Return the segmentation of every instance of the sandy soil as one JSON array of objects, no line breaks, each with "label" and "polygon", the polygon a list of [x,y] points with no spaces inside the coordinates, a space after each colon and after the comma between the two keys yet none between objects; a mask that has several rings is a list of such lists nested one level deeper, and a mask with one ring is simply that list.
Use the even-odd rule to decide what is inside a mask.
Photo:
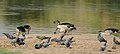
[{"label": "sandy soil", "polygon": [[[98,40],[96,38],[97,34],[89,34],[73,35],[65,35],[64,39],[65,38],[72,37],[72,36],[74,37],[73,41],[76,41],[72,43],[71,46],[73,48],[69,49],[71,48],[67,48],[63,45],[59,45],[55,43],[52,42],[50,46],[46,48],[36,49],[35,50],[34,46],[36,43],[40,43],[40,40],[35,37],[38,36],[51,36],[52,38],[60,36],[60,34],[28,34],[30,35],[26,35],[26,44],[24,45],[15,47],[10,45],[6,37],[4,36],[0,37],[0,47],[3,48],[10,49],[8,50],[15,51],[19,51],[23,53],[24,54],[120,54],[120,47],[119,45],[115,46],[117,47],[116,49],[112,49],[112,47],[114,46],[113,42],[112,44],[113,36],[109,36],[103,35],[104,38],[108,41],[106,50],[104,52],[100,52],[99,50],[100,44]],[[120,38],[117,37],[118,40],[120,40]]]}]

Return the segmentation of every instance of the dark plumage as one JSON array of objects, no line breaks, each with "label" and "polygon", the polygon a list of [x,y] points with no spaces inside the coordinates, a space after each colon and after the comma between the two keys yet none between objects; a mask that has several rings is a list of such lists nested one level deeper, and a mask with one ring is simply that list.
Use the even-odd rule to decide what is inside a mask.
[{"label": "dark plumage", "polygon": [[55,35],[56,33],[56,31],[63,32],[66,34],[66,32],[69,32],[73,30],[76,30],[76,28],[73,24],[69,23],[60,23],[60,21],[58,20],[54,21],[53,22],[53,23],[57,23],[58,24],[57,28],[54,33]]},{"label": "dark plumage", "polygon": [[20,26],[16,28],[21,32],[26,32],[25,28],[23,27],[25,26]]},{"label": "dark plumage", "polygon": [[104,51],[106,48],[106,43],[103,43],[100,47],[100,51]]},{"label": "dark plumage", "polygon": [[3,33],[9,40],[10,44],[14,46],[16,46],[17,40],[17,38],[16,37],[12,37],[14,36],[9,34],[10,33]]},{"label": "dark plumage", "polygon": [[107,41],[101,36],[101,32],[99,32],[97,38],[99,42],[106,42],[107,44]]},{"label": "dark plumage", "polygon": [[29,34],[30,30],[31,30],[31,26],[29,25],[23,25],[24,29],[25,29],[27,34]]},{"label": "dark plumage", "polygon": [[17,38],[12,35],[8,33],[3,33],[7,38],[12,39]]},{"label": "dark plumage", "polygon": [[16,32],[15,33],[17,38],[20,36],[18,35],[22,35],[20,34],[25,35],[26,33],[26,31],[24,27],[22,26],[20,26],[16,28]]},{"label": "dark plumage", "polygon": [[114,44],[120,45],[120,42],[119,41],[115,39],[115,36],[113,39]]},{"label": "dark plumage", "polygon": [[41,44],[35,44],[35,49],[39,49],[43,46]]},{"label": "dark plumage", "polygon": [[3,33],[9,40],[10,44],[14,46],[16,46],[16,44],[20,45],[24,45],[25,44],[24,39],[17,37],[19,38],[14,37],[14,36],[8,33]]},{"label": "dark plumage", "polygon": [[23,25],[25,29],[29,29],[30,27],[30,25]]},{"label": "dark plumage", "polygon": [[62,34],[60,37],[51,39],[51,41],[60,42],[61,42],[65,34]]},{"label": "dark plumage", "polygon": [[45,48],[49,46],[49,43],[45,42],[41,44],[43,45],[42,46]]},{"label": "dark plumage", "polygon": [[67,46],[65,47],[70,47],[71,42],[70,41],[75,37],[71,37],[71,38],[65,40],[62,44],[63,45]]},{"label": "dark plumage", "polygon": [[24,45],[25,43],[24,39],[25,40],[24,38],[18,38],[17,40],[17,44],[20,45]]},{"label": "dark plumage", "polygon": [[69,25],[70,27],[74,27],[74,25],[70,23],[60,23],[60,21],[58,20],[52,22],[55,23],[56,23],[60,25]]},{"label": "dark plumage", "polygon": [[116,33],[117,32],[118,34],[119,30],[118,29],[112,28],[108,28],[103,31],[108,31],[108,30],[113,32],[111,33]]},{"label": "dark plumage", "polygon": [[29,32],[31,29],[30,25],[24,25],[22,26],[18,26],[16,29],[16,33],[15,34],[19,37],[20,34],[25,35],[26,33],[29,34]]},{"label": "dark plumage", "polygon": [[42,47],[46,48],[47,46],[48,48],[51,37],[49,37],[49,38],[45,40],[41,43]]}]

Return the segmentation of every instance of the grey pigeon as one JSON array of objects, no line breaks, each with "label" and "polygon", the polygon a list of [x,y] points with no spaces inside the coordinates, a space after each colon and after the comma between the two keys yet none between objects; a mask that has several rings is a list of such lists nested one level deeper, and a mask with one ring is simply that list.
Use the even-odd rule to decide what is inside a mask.
[{"label": "grey pigeon", "polygon": [[9,40],[9,41],[11,45],[16,46],[15,42],[16,44],[17,42],[17,38],[16,37],[12,37],[14,36],[9,34],[10,33],[3,33]]},{"label": "grey pigeon", "polygon": [[12,39],[17,38],[12,35],[8,33],[3,33],[7,38]]},{"label": "grey pigeon", "polygon": [[24,39],[20,38],[17,38],[12,35],[8,33],[3,33],[9,40],[10,44],[14,46],[16,46],[16,44],[20,45],[24,45],[25,43],[24,44]]},{"label": "grey pigeon", "polygon": [[17,44],[20,45],[24,45],[25,43],[25,39],[23,38],[17,38]]},{"label": "grey pigeon", "polygon": [[120,42],[119,41],[115,39],[115,36],[113,39],[114,44],[120,45]]},{"label": "grey pigeon", "polygon": [[35,44],[35,49],[39,49],[43,46],[41,44]]},{"label": "grey pigeon", "polygon": [[104,51],[106,48],[106,42],[102,42],[100,47],[100,51]]},{"label": "grey pigeon", "polygon": [[41,43],[42,47],[46,48],[47,46],[48,48],[51,37],[49,37],[49,38],[45,40]]},{"label": "grey pigeon", "polygon": [[42,46],[45,48],[49,46],[49,43],[45,42],[41,44],[43,45]]},{"label": "grey pigeon", "polygon": [[65,34],[62,34],[61,36],[57,38],[53,38],[51,41],[57,42],[61,42]]},{"label": "grey pigeon", "polygon": [[67,46],[65,47],[70,47],[71,42],[70,41],[75,37],[71,37],[71,38],[65,40],[62,44],[63,45]]},{"label": "grey pigeon", "polygon": [[97,38],[99,42],[106,42],[107,44],[107,41],[101,36],[101,32],[99,31]]}]

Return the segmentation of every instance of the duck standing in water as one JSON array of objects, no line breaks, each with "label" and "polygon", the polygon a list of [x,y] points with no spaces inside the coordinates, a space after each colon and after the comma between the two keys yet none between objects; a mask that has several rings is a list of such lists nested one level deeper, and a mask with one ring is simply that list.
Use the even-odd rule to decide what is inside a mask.
[{"label": "duck standing in water", "polygon": [[74,25],[70,23],[61,23],[59,22],[61,21],[57,20],[52,22],[55,24],[59,24],[58,25],[54,33],[55,35],[56,33],[56,31],[63,32],[66,34],[68,31],[68,33],[73,30],[76,30],[76,26],[75,28]]}]

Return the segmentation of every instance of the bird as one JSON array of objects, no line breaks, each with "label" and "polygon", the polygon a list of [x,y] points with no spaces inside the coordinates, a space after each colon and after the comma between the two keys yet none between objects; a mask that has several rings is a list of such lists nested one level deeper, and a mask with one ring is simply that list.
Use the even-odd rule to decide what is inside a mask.
[{"label": "bird", "polygon": [[23,25],[24,29],[25,29],[27,34],[29,34],[30,30],[31,30],[31,26],[29,25]]},{"label": "bird", "polygon": [[20,47],[20,45],[24,45],[25,43],[25,39],[23,38],[17,38],[17,43]]},{"label": "bird", "polygon": [[35,46],[35,49],[39,49],[43,47],[42,46],[41,44],[35,44],[34,48]]},{"label": "bird", "polygon": [[16,29],[16,33],[15,31],[16,36],[20,37],[19,36],[20,34],[25,35],[26,33],[29,34],[30,29],[31,31],[31,26],[29,25],[25,25],[21,26],[18,26]]},{"label": "bird", "polygon": [[15,37],[12,35],[8,33],[3,33],[9,40],[10,44],[16,47],[16,44],[20,45],[24,45],[25,44],[24,39]]},{"label": "bird", "polygon": [[104,30],[104,34],[105,33],[109,35],[116,33],[119,33],[119,30],[114,28],[108,28]]},{"label": "bird", "polygon": [[8,33],[3,33],[7,38],[12,39],[17,38],[12,35]]},{"label": "bird", "polygon": [[49,46],[49,43],[45,42],[41,44],[43,45],[42,46],[45,48]]},{"label": "bird", "polygon": [[114,33],[118,33],[120,31],[118,29],[112,28],[108,28],[103,31],[110,30]]},{"label": "bird", "polygon": [[67,31],[68,33],[73,30],[76,30],[76,28],[73,24],[69,23],[61,23],[59,22],[61,21],[57,20],[52,22],[55,24],[59,24],[58,25],[54,33],[55,35],[57,31],[62,32],[64,32],[66,35]]},{"label": "bird", "polygon": [[61,42],[65,34],[62,34],[60,37],[51,39],[51,41],[57,42]]},{"label": "bird", "polygon": [[71,42],[70,41],[75,37],[72,37],[67,39],[62,43],[61,44],[66,46],[67,48],[70,47]]},{"label": "bird", "polygon": [[20,34],[25,35],[26,33],[26,31],[24,27],[23,26],[19,26],[16,28],[16,32],[15,33],[18,38]]},{"label": "bird", "polygon": [[97,40],[100,42],[106,42],[107,44],[107,40],[105,40],[101,35],[101,31],[98,32]]},{"label": "bird", "polygon": [[106,48],[106,42],[101,42],[100,51],[104,51]]},{"label": "bird", "polygon": [[113,39],[113,43],[119,45],[120,45],[120,42],[117,40],[116,40],[115,36]]},{"label": "bird", "polygon": [[16,47],[17,39],[17,38],[12,35],[8,33],[3,33],[9,40],[9,41],[11,45]]},{"label": "bird", "polygon": [[42,44],[41,42],[42,47],[46,48],[47,47],[51,44],[49,44],[51,37],[50,37],[47,39],[43,40]]}]

